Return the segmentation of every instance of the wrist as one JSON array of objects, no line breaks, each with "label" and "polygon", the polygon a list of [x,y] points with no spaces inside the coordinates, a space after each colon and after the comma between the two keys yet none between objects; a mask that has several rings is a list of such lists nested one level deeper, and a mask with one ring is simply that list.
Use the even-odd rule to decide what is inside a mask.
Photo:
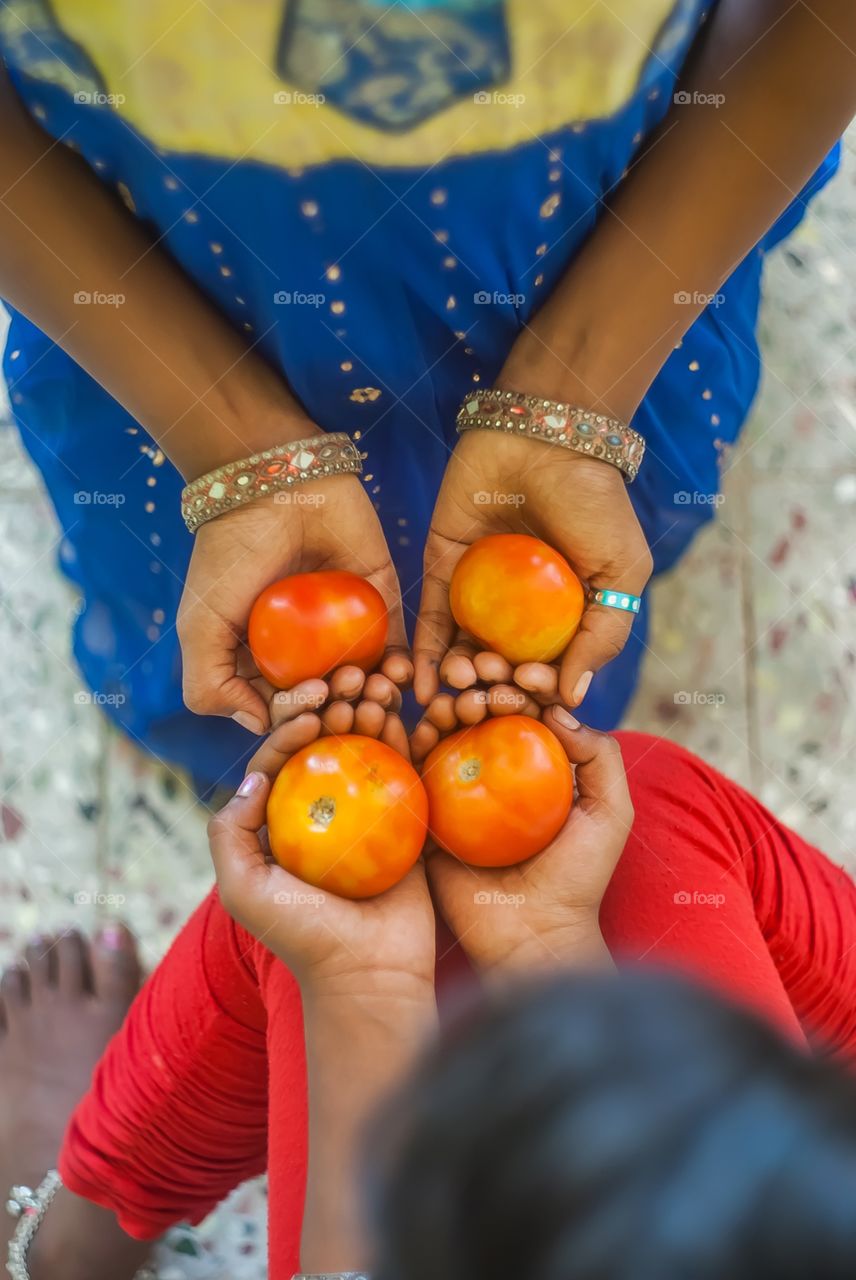
[{"label": "wrist", "polygon": [[541,973],[547,974],[572,968],[612,968],[612,959],[602,934],[597,913],[587,911],[568,918],[560,925],[547,929],[532,929],[485,970],[486,976],[495,983],[505,983]]}]

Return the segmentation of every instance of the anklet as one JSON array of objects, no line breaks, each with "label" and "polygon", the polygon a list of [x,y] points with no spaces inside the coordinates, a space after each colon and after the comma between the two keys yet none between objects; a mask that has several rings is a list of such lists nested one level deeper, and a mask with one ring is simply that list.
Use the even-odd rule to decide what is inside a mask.
[{"label": "anklet", "polygon": [[[27,1258],[32,1242],[56,1193],[64,1185],[58,1171],[54,1169],[49,1171],[35,1190],[23,1185],[13,1186],[6,1202],[6,1211],[19,1222],[9,1243],[6,1268],[12,1280],[30,1280]],[[135,1280],[156,1280],[156,1272],[150,1266],[145,1266],[136,1273]]]}]

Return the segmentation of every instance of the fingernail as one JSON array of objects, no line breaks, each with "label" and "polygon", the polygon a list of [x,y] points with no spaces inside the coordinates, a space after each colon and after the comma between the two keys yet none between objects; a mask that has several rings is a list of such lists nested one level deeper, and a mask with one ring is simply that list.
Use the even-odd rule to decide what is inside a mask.
[{"label": "fingernail", "polygon": [[248,774],[242,781],[237,790],[237,795],[243,797],[249,796],[260,788],[264,779],[264,775],[259,772],[255,771]]},{"label": "fingernail", "polygon": [[241,726],[257,736],[261,736],[264,731],[261,721],[256,717],[249,713],[243,712],[237,712],[232,715],[232,719]]},{"label": "fingernail", "polygon": [[555,717],[561,725],[569,729],[575,730],[581,728],[581,723],[567,710],[563,706],[555,705],[553,711]]},{"label": "fingernail", "polygon": [[582,674],[577,682],[573,691],[572,702],[574,706],[578,705],[583,699],[588,690],[594,674],[591,670]]},{"label": "fingernail", "polygon": [[118,950],[123,946],[125,939],[124,931],[116,924],[107,924],[100,929],[98,936],[99,942],[108,949],[113,950]]}]

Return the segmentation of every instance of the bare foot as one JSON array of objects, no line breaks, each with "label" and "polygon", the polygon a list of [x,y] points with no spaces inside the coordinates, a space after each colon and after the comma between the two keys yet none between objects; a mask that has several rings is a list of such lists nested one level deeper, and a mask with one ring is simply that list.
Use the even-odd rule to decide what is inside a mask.
[{"label": "bare foot", "polygon": [[[35,1188],[50,1168],[54,1168],[69,1115],[88,1087],[92,1071],[112,1035],[117,1031],[140,985],[140,968],[132,935],[123,927],[110,925],[90,945],[75,931],[58,938],[34,938],[25,953],[26,963],[7,970],[0,980],[0,1196],[16,1183]],[[62,1188],[57,1194],[31,1247],[29,1263],[32,1280],[127,1280],[145,1260],[151,1247],[131,1240],[120,1229],[114,1216]],[[15,1224],[7,1217],[0,1229],[2,1262]]]}]

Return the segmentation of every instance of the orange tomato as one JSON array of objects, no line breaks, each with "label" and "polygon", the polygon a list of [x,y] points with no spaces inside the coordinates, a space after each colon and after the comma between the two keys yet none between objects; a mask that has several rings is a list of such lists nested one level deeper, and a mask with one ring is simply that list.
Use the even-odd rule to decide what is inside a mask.
[{"label": "orange tomato", "polygon": [[400,881],[420,856],[426,833],[428,805],[423,783],[408,761],[383,743],[357,734],[319,739],[289,758],[273,784],[267,806],[268,837],[272,854],[281,866],[307,883],[348,898],[367,898],[382,892]]},{"label": "orange tomato", "polygon": [[487,649],[498,652],[514,665],[532,661],[549,662],[561,655],[578,628],[585,604],[585,593],[580,580],[561,555],[539,539],[523,534],[499,534],[482,537],[466,550],[453,571],[450,586],[450,606],[457,623]]},{"label": "orange tomato", "polygon": [[529,717],[512,715],[491,719],[462,730],[441,741],[427,757],[422,776],[429,803],[429,829],[436,843],[460,860],[476,866],[500,867],[522,862],[545,848],[563,826],[573,803],[573,773],[558,739],[541,723]]},{"label": "orange tomato", "polygon": [[365,579],[346,571],[320,571],[292,575],[274,582],[259,595],[251,611],[248,626],[248,644],[259,671],[275,687],[288,689],[304,679],[324,676],[342,664],[354,664],[367,672],[378,663],[384,652],[388,628],[387,610],[379,591]]}]

